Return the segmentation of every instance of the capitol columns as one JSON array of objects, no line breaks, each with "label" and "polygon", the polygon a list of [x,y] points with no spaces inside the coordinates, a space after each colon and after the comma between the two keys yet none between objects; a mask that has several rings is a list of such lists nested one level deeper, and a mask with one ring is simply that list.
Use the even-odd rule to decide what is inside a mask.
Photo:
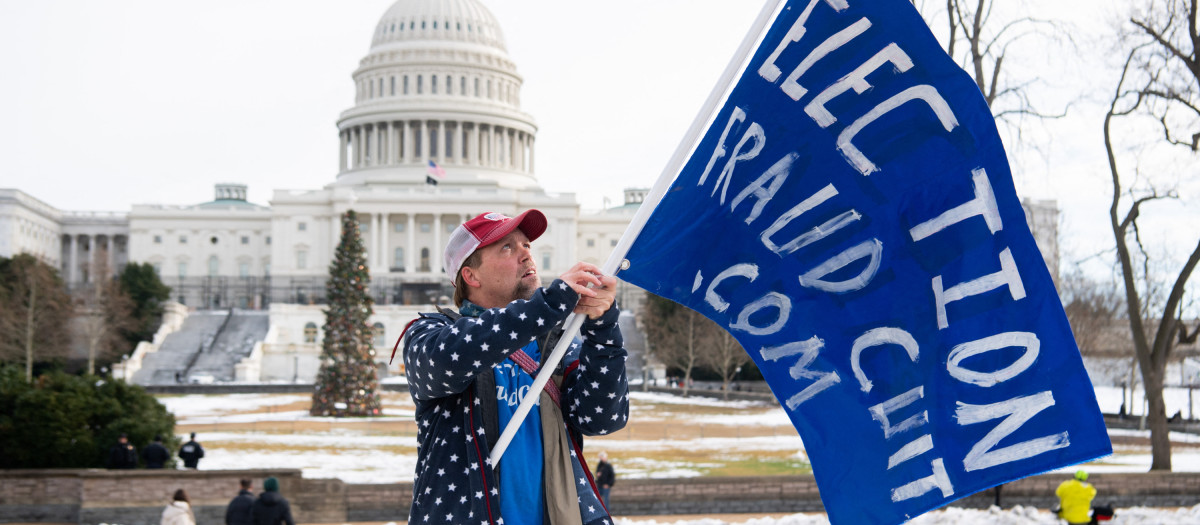
[{"label": "capitol columns", "polygon": [[520,143],[520,132],[514,129],[510,129],[508,134],[509,150],[510,151],[509,160],[510,169],[520,169],[522,164],[522,155],[519,154],[518,150]]},{"label": "capitol columns", "polygon": [[388,163],[394,165],[399,163],[397,151],[397,136],[396,127],[397,123],[394,121],[390,121],[387,123],[388,129],[388,140],[387,138],[388,146],[387,150],[388,152]]},{"label": "capitol columns", "polygon": [[456,143],[456,154],[454,155],[457,164],[465,164],[467,155],[466,141],[467,139],[465,121],[460,120],[457,124]]},{"label": "capitol columns", "polygon": [[420,122],[420,126],[421,138],[420,143],[421,149],[419,162],[425,162],[431,158],[428,121],[423,118]]},{"label": "capitol columns", "polygon": [[387,156],[387,152],[388,148],[387,143],[387,132],[388,122],[382,122],[375,124],[377,132],[377,143],[376,154],[377,160],[376,165],[381,166],[388,164],[389,160]]},{"label": "capitol columns", "polygon": [[430,141],[431,147],[430,158],[439,164],[444,164],[444,152],[445,148],[444,139],[444,121],[440,120],[433,120],[431,123],[431,134],[433,138]]},{"label": "capitol columns", "polygon": [[352,168],[356,169],[362,167],[362,147],[361,126],[355,126],[351,128]]},{"label": "capitol columns", "polygon": [[497,167],[500,165],[499,158],[502,136],[502,134],[497,125],[490,125],[489,142],[488,165],[492,167]]},{"label": "capitol columns", "polygon": [[382,166],[384,161],[383,152],[384,139],[382,127],[379,123],[371,124],[372,130],[372,143],[371,150],[372,166]]},{"label": "capitol columns", "polygon": [[442,151],[442,157],[441,164],[446,165],[453,157],[453,148],[454,142],[452,139],[451,128],[452,122],[448,120],[442,120],[441,125],[440,138],[439,142],[443,142],[441,149]]},{"label": "capitol columns", "polygon": [[410,123],[407,121],[401,121],[401,139],[402,159],[402,163],[412,163],[412,158],[413,154],[412,149],[412,140],[410,127]]},{"label": "capitol columns", "polygon": [[481,161],[480,150],[480,138],[481,128],[480,124],[477,122],[473,124],[472,142],[470,154],[470,164],[479,165]]},{"label": "capitol columns", "polygon": [[348,132],[344,130],[339,133],[339,158],[338,173],[346,172],[347,166]]},{"label": "capitol columns", "polygon": [[70,235],[71,248],[69,266],[68,265],[69,275],[69,284],[73,285],[79,282],[79,238],[75,235]]},{"label": "capitol columns", "polygon": [[519,131],[517,144],[519,159],[517,163],[517,170],[523,172],[527,172],[526,164],[527,160],[527,142],[528,134]]}]

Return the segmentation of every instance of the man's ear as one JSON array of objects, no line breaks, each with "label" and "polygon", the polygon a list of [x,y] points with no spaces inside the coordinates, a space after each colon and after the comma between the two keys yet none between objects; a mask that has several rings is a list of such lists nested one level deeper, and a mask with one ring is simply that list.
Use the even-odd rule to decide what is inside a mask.
[{"label": "man's ear", "polygon": [[480,287],[481,283],[479,276],[474,269],[468,266],[463,266],[460,271],[464,282],[468,287]]}]

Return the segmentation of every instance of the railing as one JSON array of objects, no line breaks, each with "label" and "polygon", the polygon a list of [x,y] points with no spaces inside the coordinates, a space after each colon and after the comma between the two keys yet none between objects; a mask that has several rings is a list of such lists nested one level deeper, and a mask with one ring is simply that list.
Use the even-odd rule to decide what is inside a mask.
[{"label": "railing", "polygon": [[[326,304],[326,276],[296,277],[240,277],[212,276],[204,277],[165,278],[163,282],[172,288],[172,296],[176,301],[197,309],[220,309],[233,307],[245,309],[266,309],[273,303],[302,304]],[[442,296],[451,297],[454,289],[439,276],[426,278],[400,277],[384,277],[372,279],[368,291],[376,305],[419,305],[430,304]]]}]

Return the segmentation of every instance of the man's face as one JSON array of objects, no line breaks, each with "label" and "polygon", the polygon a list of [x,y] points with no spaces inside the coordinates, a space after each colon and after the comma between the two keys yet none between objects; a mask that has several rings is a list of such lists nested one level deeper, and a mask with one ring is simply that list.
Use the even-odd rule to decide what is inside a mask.
[{"label": "man's face", "polygon": [[518,299],[528,299],[541,284],[531,252],[531,244],[525,233],[518,229],[500,240],[480,249],[480,265],[472,270],[480,285],[470,293],[470,300],[482,307],[489,308],[502,306]]}]

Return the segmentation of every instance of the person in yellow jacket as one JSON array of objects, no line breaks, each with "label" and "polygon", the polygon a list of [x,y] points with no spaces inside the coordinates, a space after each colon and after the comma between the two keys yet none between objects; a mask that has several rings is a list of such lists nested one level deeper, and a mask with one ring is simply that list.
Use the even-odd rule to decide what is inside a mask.
[{"label": "person in yellow jacket", "polygon": [[1091,503],[1097,492],[1094,486],[1086,482],[1088,475],[1086,471],[1080,470],[1075,473],[1074,479],[1062,482],[1056,490],[1056,494],[1060,501],[1059,517],[1071,524],[1084,524],[1095,523],[1091,515]]}]

